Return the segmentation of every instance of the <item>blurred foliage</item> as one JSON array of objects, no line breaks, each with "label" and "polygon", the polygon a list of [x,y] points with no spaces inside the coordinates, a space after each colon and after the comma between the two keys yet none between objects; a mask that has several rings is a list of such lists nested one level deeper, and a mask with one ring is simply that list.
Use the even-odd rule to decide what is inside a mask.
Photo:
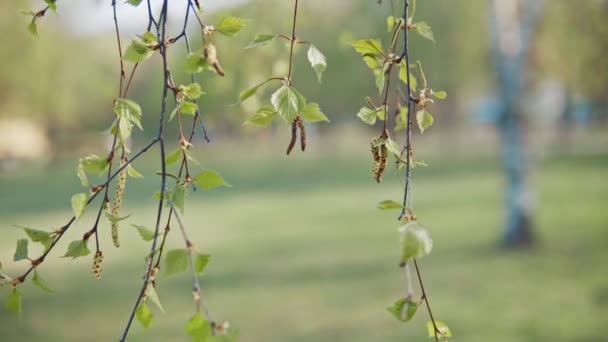
[{"label": "blurred foliage", "polygon": [[603,0],[585,1],[553,0],[547,4],[544,16],[544,21],[539,33],[538,41],[536,45],[537,65],[546,75],[557,77],[566,84],[570,92],[597,100],[606,100],[608,87],[608,65],[606,61],[608,49],[608,26],[605,21],[608,16],[608,1]]},{"label": "blurred foliage", "polygon": [[[61,17],[50,13],[39,23],[39,38],[32,37],[27,31],[28,18],[18,14],[21,9],[32,9],[28,3],[2,2],[0,6],[0,29],[5,35],[4,47],[0,53],[3,62],[0,66],[0,116],[22,115],[32,118],[62,134],[75,127],[97,132],[108,128],[112,120],[111,101],[116,95],[118,65],[114,34],[108,31],[96,36],[75,36],[55,24]],[[306,49],[302,47],[296,50],[295,66],[296,87],[310,98],[317,100],[334,124],[354,120],[366,94],[374,93],[373,76],[349,45],[353,40],[368,37],[386,38],[386,16],[400,11],[386,1],[380,6],[374,1],[365,0],[332,2],[311,0],[302,4],[298,22],[298,38],[312,41],[327,57],[328,65],[323,84],[319,85],[304,56]],[[227,9],[220,13],[205,13],[203,22],[215,24],[228,13],[248,19],[246,28],[234,39],[216,38],[215,44],[226,74],[222,79],[208,72],[196,75],[206,94],[200,99],[204,121],[223,134],[240,132],[242,123],[262,105],[260,100],[270,95],[262,91],[253,99],[241,105],[230,106],[238,102],[238,93],[263,80],[266,75],[283,75],[288,67],[288,45],[286,41],[278,40],[257,49],[243,50],[257,34],[272,33],[288,34],[290,30],[290,4],[279,0],[258,0]],[[466,114],[458,110],[476,97],[492,91],[494,79],[487,47],[488,2],[481,0],[472,0],[464,2],[430,0],[418,2],[418,15],[426,19],[435,32],[436,44],[415,35],[412,40],[413,60],[423,59],[429,82],[452,95],[438,109],[442,117],[437,120],[438,126],[451,126],[462,121]],[[545,2],[542,25],[537,33],[531,79],[558,78],[576,94],[603,99],[608,88],[608,64],[602,61],[608,47],[608,28],[603,22],[608,6],[604,0],[579,2],[558,0]],[[157,55],[139,67],[129,97],[142,105],[145,134],[151,134],[157,122],[161,81]],[[187,73],[180,73],[186,60],[185,47],[180,43],[171,48],[169,61],[175,71],[173,76],[178,83],[189,83]],[[190,30],[194,51],[202,47],[194,24]],[[170,34],[175,34],[181,27],[181,23],[175,22]],[[132,35],[123,34],[123,46],[127,46]],[[256,128],[249,128],[244,132],[262,132]]]}]

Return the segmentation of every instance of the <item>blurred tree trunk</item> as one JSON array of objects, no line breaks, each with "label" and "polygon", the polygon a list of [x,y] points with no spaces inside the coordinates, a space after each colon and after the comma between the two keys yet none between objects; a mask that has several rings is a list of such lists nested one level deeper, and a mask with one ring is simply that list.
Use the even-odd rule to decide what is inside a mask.
[{"label": "blurred tree trunk", "polygon": [[523,88],[523,82],[530,42],[537,21],[541,0],[526,0],[516,1],[494,0],[492,9],[491,22],[492,46],[496,65],[500,95],[500,112],[496,124],[501,136],[503,147],[503,159],[506,176],[507,187],[506,194],[506,217],[504,237],[504,244],[510,247],[531,245],[534,241],[532,226],[533,221],[532,192],[527,181],[527,172],[528,166],[525,148],[522,138],[522,128],[523,124],[521,108],[521,99],[524,93]]}]

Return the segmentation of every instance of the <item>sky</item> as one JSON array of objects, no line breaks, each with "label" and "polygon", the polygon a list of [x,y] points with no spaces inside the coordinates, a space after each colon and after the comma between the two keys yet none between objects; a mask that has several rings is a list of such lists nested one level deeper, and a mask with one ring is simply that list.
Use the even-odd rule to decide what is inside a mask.
[{"label": "sky", "polygon": [[[76,35],[93,35],[103,33],[114,30],[113,14],[110,0],[92,0],[90,1],[75,1],[65,2],[70,6],[64,6],[58,5],[58,11],[56,20],[59,25]],[[125,0],[117,0],[118,5],[117,10],[117,15],[121,31],[127,34],[140,34],[145,28],[148,20],[145,1],[137,8],[125,3]],[[181,25],[181,21],[186,9],[187,0],[170,0],[168,10],[170,21],[177,25]],[[247,0],[232,0],[208,1],[200,0],[201,4],[207,13],[245,2]],[[160,9],[162,0],[152,0],[151,2],[156,14]]]}]

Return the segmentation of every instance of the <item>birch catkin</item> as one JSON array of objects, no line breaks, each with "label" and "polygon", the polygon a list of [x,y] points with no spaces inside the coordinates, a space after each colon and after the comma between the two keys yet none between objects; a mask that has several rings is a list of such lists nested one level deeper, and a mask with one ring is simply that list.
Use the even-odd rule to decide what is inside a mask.
[{"label": "birch catkin", "polygon": [[[112,206],[111,211],[112,220],[111,225],[112,239],[114,244],[117,248],[120,247],[119,239],[118,234],[118,222],[122,200],[124,196],[125,189],[127,177],[127,173],[126,169],[118,174],[116,183],[115,196],[114,202]],[[120,162],[120,168],[124,165],[126,161],[122,158]]]}]

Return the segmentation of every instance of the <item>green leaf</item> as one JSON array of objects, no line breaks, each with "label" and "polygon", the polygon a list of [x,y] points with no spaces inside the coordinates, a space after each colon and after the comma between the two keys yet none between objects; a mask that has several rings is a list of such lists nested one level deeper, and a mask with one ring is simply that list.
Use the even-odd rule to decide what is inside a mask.
[{"label": "green leaf", "polygon": [[144,178],[144,176],[135,169],[132,165],[133,164],[129,164],[127,167],[127,173],[129,177],[136,178]]},{"label": "green leaf", "polygon": [[5,308],[10,311],[17,315],[20,319],[22,315],[22,293],[16,288],[14,288],[12,292],[7,299],[5,303]]},{"label": "green leaf", "polygon": [[184,185],[176,184],[173,188],[171,192],[171,203],[172,201],[174,207],[178,209],[183,215],[186,195],[187,193],[187,187]]},{"label": "green leaf", "polygon": [[177,273],[185,272],[188,267],[188,251],[185,249],[175,249],[168,252],[165,257],[164,272],[163,276],[166,277],[173,275]]},{"label": "green leaf", "polygon": [[434,338],[437,334],[437,337],[452,337],[452,334],[448,326],[444,323],[439,321],[435,321],[435,324],[440,333],[436,334],[435,329],[435,328],[432,321],[428,321],[430,322],[427,322],[427,329],[429,337],[430,338]]},{"label": "green leaf", "polygon": [[323,74],[327,67],[326,57],[317,49],[314,45],[310,44],[307,54],[308,59],[312,67],[316,74],[319,83],[321,83]]},{"label": "green leaf", "polygon": [[439,99],[443,99],[447,98],[447,93],[444,91],[439,91],[437,92],[433,92],[432,94],[435,98]]},{"label": "green leaf", "polygon": [[179,111],[184,114],[193,115],[195,115],[197,110],[197,106],[195,103],[187,101],[185,101],[181,103]]},{"label": "green leaf", "polygon": [[380,40],[374,39],[367,39],[363,40],[358,40],[351,43],[351,44],[356,51],[362,55],[384,55],[382,46]]},{"label": "green leaf", "polygon": [[416,114],[416,118],[419,128],[422,134],[428,128],[433,125],[434,121],[434,119],[430,113],[424,109],[420,109]]},{"label": "green leaf", "polygon": [[306,104],[303,109],[302,108],[301,114],[304,120],[311,123],[323,121],[329,122],[329,120],[326,115],[322,112],[318,104],[313,102]]},{"label": "green leaf", "polygon": [[260,34],[255,37],[255,39],[244,49],[248,49],[256,47],[265,45],[274,40],[277,36],[277,35],[264,34]]},{"label": "green leaf", "polygon": [[388,16],[386,20],[387,26],[387,30],[388,32],[392,32],[394,28],[396,20],[394,16]]},{"label": "green leaf", "polygon": [[146,293],[147,298],[154,304],[155,304],[160,311],[164,313],[165,311],[160,301],[157,293],[153,284],[149,284]]},{"label": "green leaf", "polygon": [[433,243],[426,229],[418,224],[415,220],[400,227],[399,230],[401,237],[402,257],[401,262],[406,263],[410,258],[417,257],[423,257],[431,252]]},{"label": "green leaf", "polygon": [[243,124],[246,125],[252,124],[259,125],[265,127],[269,125],[278,113],[276,111],[271,105],[266,105],[261,108]]},{"label": "green leaf", "polygon": [[389,200],[385,200],[378,203],[377,208],[382,210],[393,209],[403,209],[403,205],[402,204],[395,201]]},{"label": "green leaf", "polygon": [[88,240],[75,240],[70,243],[67,251],[63,257],[71,257],[74,259],[86,256],[90,254],[90,251],[87,246]]},{"label": "green leaf", "polygon": [[196,82],[189,85],[181,85],[180,84],[179,89],[184,95],[190,99],[197,99],[202,95],[204,94],[200,85],[200,84],[196,83]]},{"label": "green leaf", "polygon": [[127,0],[126,2],[133,6],[137,6],[144,0]]},{"label": "green leaf", "polygon": [[244,91],[240,93],[239,98],[239,102],[242,102],[254,95],[256,94],[260,87],[261,87],[269,81],[271,80],[269,79],[260,83],[255,86]]},{"label": "green leaf", "polygon": [[132,224],[130,225],[137,229],[139,234],[144,241],[151,241],[153,240],[155,236],[154,231],[151,230],[146,227],[141,225]]},{"label": "green leaf", "polygon": [[80,164],[86,172],[91,173],[99,173],[105,170],[109,164],[107,158],[96,156],[98,155],[90,155],[80,159]]},{"label": "green leaf", "polygon": [[190,337],[192,342],[206,342],[211,335],[211,328],[209,322],[205,319],[203,317],[200,313],[196,313],[187,323],[185,328],[187,333]]},{"label": "green leaf", "polygon": [[39,275],[36,269],[34,271],[34,275],[32,279],[33,283],[37,286],[39,287],[43,290],[50,293],[55,293],[56,291],[50,288]]},{"label": "green leaf", "polygon": [[79,194],[74,194],[71,198],[71,204],[75,218],[78,219],[81,217],[84,212],[87,205],[88,197],[89,196],[85,193],[77,193]]},{"label": "green leaf", "polygon": [[419,34],[423,37],[434,42],[435,42],[433,32],[430,26],[425,22],[419,22],[415,24],[414,23],[414,27]]},{"label": "green leaf", "polygon": [[399,147],[399,145],[393,140],[389,138],[388,138],[385,144],[388,150],[388,151],[397,156],[400,156],[401,154]]},{"label": "green leaf", "polygon": [[153,33],[149,31],[148,31],[141,35],[139,36],[142,41],[147,44],[151,44],[158,43],[157,36]]},{"label": "green leaf", "polygon": [[150,49],[147,45],[139,41],[133,40],[127,49],[123,57],[124,60],[133,63],[139,63],[145,60],[150,57],[154,54],[154,50]]},{"label": "green leaf", "polygon": [[380,94],[383,91],[385,83],[385,74],[382,68],[378,69],[376,69],[374,70],[375,80],[375,84]]},{"label": "green leaf", "polygon": [[231,37],[237,34],[245,25],[244,20],[240,18],[232,16],[228,16],[220,20],[219,24],[216,26],[215,30],[224,35]]},{"label": "green leaf", "polygon": [[135,313],[136,316],[141,325],[145,328],[149,327],[154,317],[152,313],[150,311],[146,303],[141,303],[137,309]]},{"label": "green leaf", "polygon": [[289,123],[291,123],[304,107],[306,103],[305,98],[298,92],[293,88],[289,86],[283,86],[276,91],[271,97],[271,102],[276,110],[283,119]]},{"label": "green leaf", "polygon": [[28,244],[29,240],[27,239],[20,239],[18,240],[17,241],[17,246],[14,255],[14,261],[18,261],[23,260],[28,258]]},{"label": "green leaf", "polygon": [[[399,66],[400,66],[399,77],[402,82],[406,84],[407,84],[407,68],[404,61],[402,61]],[[410,79],[410,87],[412,91],[416,91],[417,89],[417,80],[415,76],[410,72],[409,71]]]},{"label": "green leaf", "polygon": [[406,128],[407,128],[408,122],[407,113],[408,115],[408,110],[407,106],[403,106],[405,107],[401,107],[399,115],[396,118],[396,123],[395,132],[398,132]]},{"label": "green leaf", "polygon": [[48,6],[53,12],[56,12],[57,8],[56,1],[58,0],[45,0],[45,2]]},{"label": "green leaf", "polygon": [[203,189],[206,190],[220,186],[231,187],[231,185],[225,181],[223,177],[218,173],[212,170],[204,170],[196,176],[193,179],[196,184]]},{"label": "green leaf", "polygon": [[179,148],[177,148],[177,149],[170,153],[166,158],[165,162],[166,166],[169,166],[179,161],[182,156],[183,152],[183,149]]},{"label": "green leaf", "polygon": [[49,232],[34,229],[23,226],[15,226],[15,227],[23,229],[27,235],[32,241],[33,242],[43,242],[47,240],[51,237],[51,233]]},{"label": "green leaf", "polygon": [[35,36],[38,36],[37,23],[37,17],[34,16],[28,25],[28,27],[27,28],[30,33]]},{"label": "green leaf", "polygon": [[77,167],[76,174],[77,176],[81,182],[82,186],[87,187],[89,186],[89,184],[87,176],[83,166],[82,163],[79,162]]},{"label": "green leaf", "polygon": [[411,320],[414,316],[418,308],[419,304],[415,302],[409,297],[400,299],[393,304],[394,305],[386,309],[398,320],[403,322],[407,322]]},{"label": "green leaf", "polygon": [[205,268],[208,263],[210,258],[210,254],[198,254],[194,262],[194,268],[197,273],[202,274]]},{"label": "green leaf", "polygon": [[375,124],[377,118],[377,114],[378,110],[374,109],[371,109],[367,107],[362,107],[357,114],[357,118],[358,117],[363,121],[368,124],[371,125]]},{"label": "green leaf", "polygon": [[214,70],[213,68],[202,55],[198,54],[189,54],[186,60],[184,67],[184,71],[191,73],[199,73],[205,70]]},{"label": "green leaf", "polygon": [[374,69],[379,68],[382,66],[382,61],[373,56],[365,55],[363,58],[364,61],[370,69]]},{"label": "green leaf", "polygon": [[116,99],[113,110],[117,117],[125,119],[135,125],[142,131],[141,121],[142,111],[140,106],[135,102],[128,99],[120,98]]}]

